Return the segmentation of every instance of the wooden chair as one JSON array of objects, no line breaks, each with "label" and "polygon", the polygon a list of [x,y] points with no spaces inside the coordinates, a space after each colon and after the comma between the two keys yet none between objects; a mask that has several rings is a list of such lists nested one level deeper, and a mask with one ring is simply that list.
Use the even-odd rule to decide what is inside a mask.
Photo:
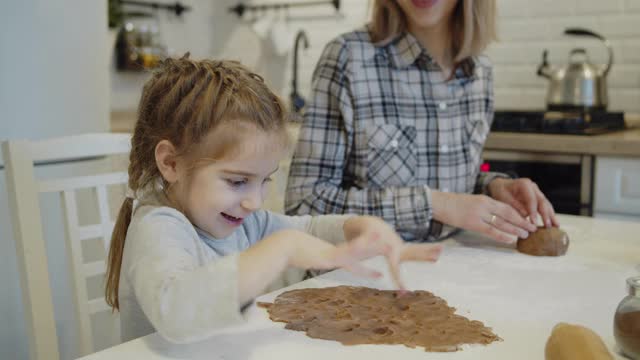
[{"label": "wooden chair", "polygon": [[[82,242],[87,239],[101,238],[102,245],[108,251],[114,221],[110,216],[108,188],[119,183],[126,190],[127,171],[37,180],[34,165],[93,159],[107,160],[106,156],[129,154],[130,148],[130,134],[101,133],[80,135],[37,141],[11,140],[2,142],[2,150],[6,171],[8,196],[14,234],[27,333],[28,337],[30,359],[59,359],[59,354],[47,258],[39,200],[42,193],[59,193],[65,225],[65,244],[73,293],[74,306],[79,334],[80,356],[94,352],[94,340],[92,334],[91,315],[103,311],[110,311],[103,296],[89,300],[87,289],[87,278],[104,274],[106,270],[106,260],[84,262],[83,257]],[[79,210],[76,200],[76,191],[92,188],[98,205],[99,223],[87,225],[79,225]],[[115,319],[112,337],[119,340],[119,319]],[[106,166],[110,171],[114,166]]]}]

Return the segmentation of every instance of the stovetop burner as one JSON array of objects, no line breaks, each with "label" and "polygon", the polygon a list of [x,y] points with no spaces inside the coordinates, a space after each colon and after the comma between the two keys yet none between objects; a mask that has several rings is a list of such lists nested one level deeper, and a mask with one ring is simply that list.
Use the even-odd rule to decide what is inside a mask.
[{"label": "stovetop burner", "polygon": [[546,111],[509,110],[495,111],[494,119],[491,130],[495,132],[516,132],[539,133],[569,134],[578,135],[595,135],[622,129],[625,127],[623,112],[592,111],[588,112],[568,112]]}]

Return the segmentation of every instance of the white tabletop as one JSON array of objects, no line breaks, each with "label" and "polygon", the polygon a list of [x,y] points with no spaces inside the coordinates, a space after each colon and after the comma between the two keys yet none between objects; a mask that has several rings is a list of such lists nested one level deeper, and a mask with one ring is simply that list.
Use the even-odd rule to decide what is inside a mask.
[{"label": "white tabletop", "polygon": [[[566,322],[584,325],[598,333],[613,352],[615,347],[612,329],[613,314],[619,301],[626,295],[625,278],[640,273],[640,223],[605,220],[560,215],[561,226],[569,235],[571,243],[567,255],[555,258],[527,256],[514,251],[514,246],[500,245],[474,234],[464,233],[444,242],[446,248],[437,264],[406,263],[402,270],[408,288],[427,290],[443,298],[463,316],[483,322],[505,341],[484,345],[465,346],[462,351],[450,353],[425,353],[422,348],[411,349],[401,345],[368,345],[344,346],[337,342],[309,338],[302,332],[284,330],[284,324],[269,321],[266,310],[252,306],[247,312],[247,326],[228,330],[198,344],[177,345],[167,342],[155,333],[82,358],[86,360],[119,359],[288,359],[303,360],[374,359],[544,359],[544,344],[556,322]],[[391,284],[387,275],[381,280],[362,279],[342,270],[337,270],[260,297],[257,301],[271,301],[281,292],[292,288],[360,285],[389,290]],[[373,258],[364,263],[386,272],[386,266],[382,258]]]}]

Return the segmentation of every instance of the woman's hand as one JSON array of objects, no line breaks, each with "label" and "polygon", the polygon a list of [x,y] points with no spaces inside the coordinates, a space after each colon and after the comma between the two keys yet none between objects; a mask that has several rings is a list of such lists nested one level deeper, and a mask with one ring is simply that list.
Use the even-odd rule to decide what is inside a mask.
[{"label": "woman's hand", "polygon": [[[345,236],[348,242],[338,247],[342,250],[341,256],[352,261],[357,261],[375,256],[382,255],[386,257],[391,277],[398,289],[402,290],[406,289],[400,275],[399,264],[404,261],[425,261],[436,262],[442,250],[442,246],[438,244],[421,244],[405,243],[392,227],[380,218],[369,216],[357,216],[346,221],[344,225]],[[368,275],[377,275],[356,262],[343,265],[346,269],[357,274]]]},{"label": "woman's hand", "polygon": [[489,183],[489,191],[492,197],[497,200],[510,205],[514,208],[524,217],[529,217],[529,221],[536,225],[538,218],[538,213],[542,219],[543,223],[546,227],[559,226],[553,207],[538,187],[536,183],[526,178],[514,179],[496,178]]},{"label": "woman's hand", "polygon": [[477,195],[441,192],[433,190],[431,193],[432,199],[433,215],[435,219],[449,225],[481,233],[504,243],[510,243],[514,241],[514,236],[523,238],[537,229],[535,225],[528,221],[522,216],[509,204],[495,200],[485,195]]}]

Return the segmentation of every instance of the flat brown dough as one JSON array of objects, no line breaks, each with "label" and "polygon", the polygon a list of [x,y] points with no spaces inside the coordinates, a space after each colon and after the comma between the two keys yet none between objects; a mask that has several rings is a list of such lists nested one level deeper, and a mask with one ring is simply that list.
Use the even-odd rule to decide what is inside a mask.
[{"label": "flat brown dough", "polygon": [[560,256],[565,254],[569,245],[569,239],[567,233],[556,227],[544,228],[546,227],[538,227],[538,230],[532,233],[526,238],[517,240],[517,250],[526,254],[537,256]]},{"label": "flat brown dough", "polygon": [[470,320],[454,313],[455,309],[447,305],[446,301],[426,291],[414,291],[401,295],[394,291],[385,291],[364,287],[340,286],[336,287],[299,289],[285,292],[279,295],[273,303],[257,303],[267,309],[271,320],[288,323],[284,328],[299,331],[305,331],[308,337],[338,341],[345,345],[368,344],[403,344],[411,348],[422,346],[427,351],[447,352],[460,350],[462,344],[487,344],[501,339],[480,321]]}]

